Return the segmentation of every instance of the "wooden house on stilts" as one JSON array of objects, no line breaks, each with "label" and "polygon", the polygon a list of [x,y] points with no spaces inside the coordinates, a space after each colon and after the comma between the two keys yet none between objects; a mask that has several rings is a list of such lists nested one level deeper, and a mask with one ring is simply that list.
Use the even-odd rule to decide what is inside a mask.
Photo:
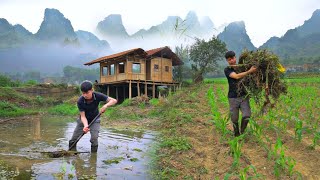
[{"label": "wooden house on stilts", "polygon": [[183,63],[175,53],[168,47],[163,47],[146,51],[140,48],[133,49],[103,57],[84,64],[87,65],[91,65],[96,63],[100,63],[100,81],[95,85],[103,92],[112,97],[116,97],[120,102],[127,98],[131,99],[133,97],[144,95],[155,98],[157,95],[157,87],[160,86],[176,87],[179,83],[174,82],[172,70],[173,66],[182,65]]}]

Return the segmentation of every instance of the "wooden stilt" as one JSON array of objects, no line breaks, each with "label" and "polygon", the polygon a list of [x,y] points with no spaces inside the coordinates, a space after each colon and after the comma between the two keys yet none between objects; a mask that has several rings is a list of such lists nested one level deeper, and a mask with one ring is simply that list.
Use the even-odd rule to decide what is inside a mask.
[{"label": "wooden stilt", "polygon": [[116,85],[116,99],[118,100],[119,99],[118,96],[118,87]]},{"label": "wooden stilt", "polygon": [[130,79],[129,84],[129,99],[133,98],[132,97],[132,84]]},{"label": "wooden stilt", "polygon": [[146,97],[147,95],[148,97],[147,90],[147,84],[145,82],[145,93],[144,91]]},{"label": "wooden stilt", "polygon": [[153,98],[155,98],[155,84],[153,82],[153,90],[152,88],[153,92]]},{"label": "wooden stilt", "polygon": [[110,87],[109,86],[111,85],[107,85],[107,93],[108,97],[110,93],[109,94],[110,90],[109,91]]},{"label": "wooden stilt", "polygon": [[123,86],[123,97],[125,101],[126,97],[126,89],[125,91],[126,87],[127,86]]},{"label": "wooden stilt", "polygon": [[138,98],[140,95],[140,84],[138,80],[137,85],[137,92],[138,90],[137,94],[138,92]]}]

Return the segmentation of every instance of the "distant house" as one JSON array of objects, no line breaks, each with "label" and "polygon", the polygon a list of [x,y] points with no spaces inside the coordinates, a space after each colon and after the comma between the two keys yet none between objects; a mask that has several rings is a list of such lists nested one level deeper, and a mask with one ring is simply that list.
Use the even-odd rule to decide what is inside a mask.
[{"label": "distant house", "polygon": [[102,57],[84,64],[87,65],[91,65],[96,63],[100,63],[100,80],[98,84],[99,88],[103,91],[105,90],[107,94],[121,100],[138,96],[142,93],[145,95],[150,95],[149,88],[152,92],[152,97],[156,97],[157,86],[175,86],[178,84],[173,81],[172,72],[172,67],[184,64],[175,53],[168,47],[159,48],[146,51],[140,48],[133,49]]}]

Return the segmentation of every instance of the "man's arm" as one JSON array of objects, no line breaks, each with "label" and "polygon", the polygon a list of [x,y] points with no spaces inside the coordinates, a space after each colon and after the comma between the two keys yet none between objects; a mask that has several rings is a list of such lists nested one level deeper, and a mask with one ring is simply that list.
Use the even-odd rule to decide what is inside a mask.
[{"label": "man's arm", "polygon": [[85,113],[86,112],[82,111],[80,113],[80,118],[84,126],[83,131],[86,133],[90,130],[88,126],[88,122],[86,116],[85,117]]},{"label": "man's arm", "polygon": [[241,73],[238,73],[238,74],[234,72],[230,73],[229,77],[233,78],[234,79],[240,79],[251,73],[255,72],[257,69],[256,67],[252,66],[249,70]]},{"label": "man's arm", "polygon": [[100,112],[100,113],[104,113],[107,108],[116,104],[117,102],[117,100],[111,97],[108,97],[107,102],[104,106],[101,107]]}]

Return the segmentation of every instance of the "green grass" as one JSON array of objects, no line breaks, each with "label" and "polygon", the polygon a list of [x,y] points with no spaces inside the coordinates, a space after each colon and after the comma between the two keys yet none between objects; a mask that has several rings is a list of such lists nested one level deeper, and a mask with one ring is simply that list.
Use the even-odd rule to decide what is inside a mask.
[{"label": "green grass", "polygon": [[136,158],[130,158],[130,161],[132,162],[136,162],[140,159]]},{"label": "green grass", "polygon": [[294,83],[320,83],[320,78],[318,77],[308,77],[306,78],[296,78],[288,79],[290,78],[286,79],[288,78],[284,79],[287,81],[285,82]]},{"label": "green grass", "polygon": [[188,150],[192,148],[191,144],[189,142],[186,138],[180,137],[169,137],[171,138],[166,138],[161,142],[160,147],[164,147],[169,148],[180,151]]},{"label": "green grass", "polygon": [[149,100],[149,103],[153,106],[157,106],[159,103],[159,99],[155,98],[153,98]]},{"label": "green grass", "polygon": [[142,152],[142,150],[137,148],[134,148],[133,151]]},{"label": "green grass", "polygon": [[59,115],[76,115],[80,112],[79,111],[76,105],[68,104],[69,103],[65,103],[49,108],[48,111],[50,114]]},{"label": "green grass", "polygon": [[125,106],[124,107],[132,105],[131,104],[131,100],[129,99],[125,99],[121,104],[121,106]]},{"label": "green grass", "polygon": [[38,113],[36,111],[24,109],[20,108],[17,106],[11,103],[4,101],[2,102],[0,102],[0,117],[14,117],[26,115],[34,114]]},{"label": "green grass", "polygon": [[[299,77],[295,78],[285,78],[286,82],[293,83],[318,83],[320,82],[320,78],[318,77]],[[229,83],[227,82],[227,78],[226,77],[222,77],[220,78],[205,78],[204,81],[206,83],[225,84]]]},{"label": "green grass", "polygon": [[102,161],[104,162],[104,163],[109,165],[110,164],[117,164],[121,162],[121,161],[125,159],[122,157],[118,157],[111,159]]}]

